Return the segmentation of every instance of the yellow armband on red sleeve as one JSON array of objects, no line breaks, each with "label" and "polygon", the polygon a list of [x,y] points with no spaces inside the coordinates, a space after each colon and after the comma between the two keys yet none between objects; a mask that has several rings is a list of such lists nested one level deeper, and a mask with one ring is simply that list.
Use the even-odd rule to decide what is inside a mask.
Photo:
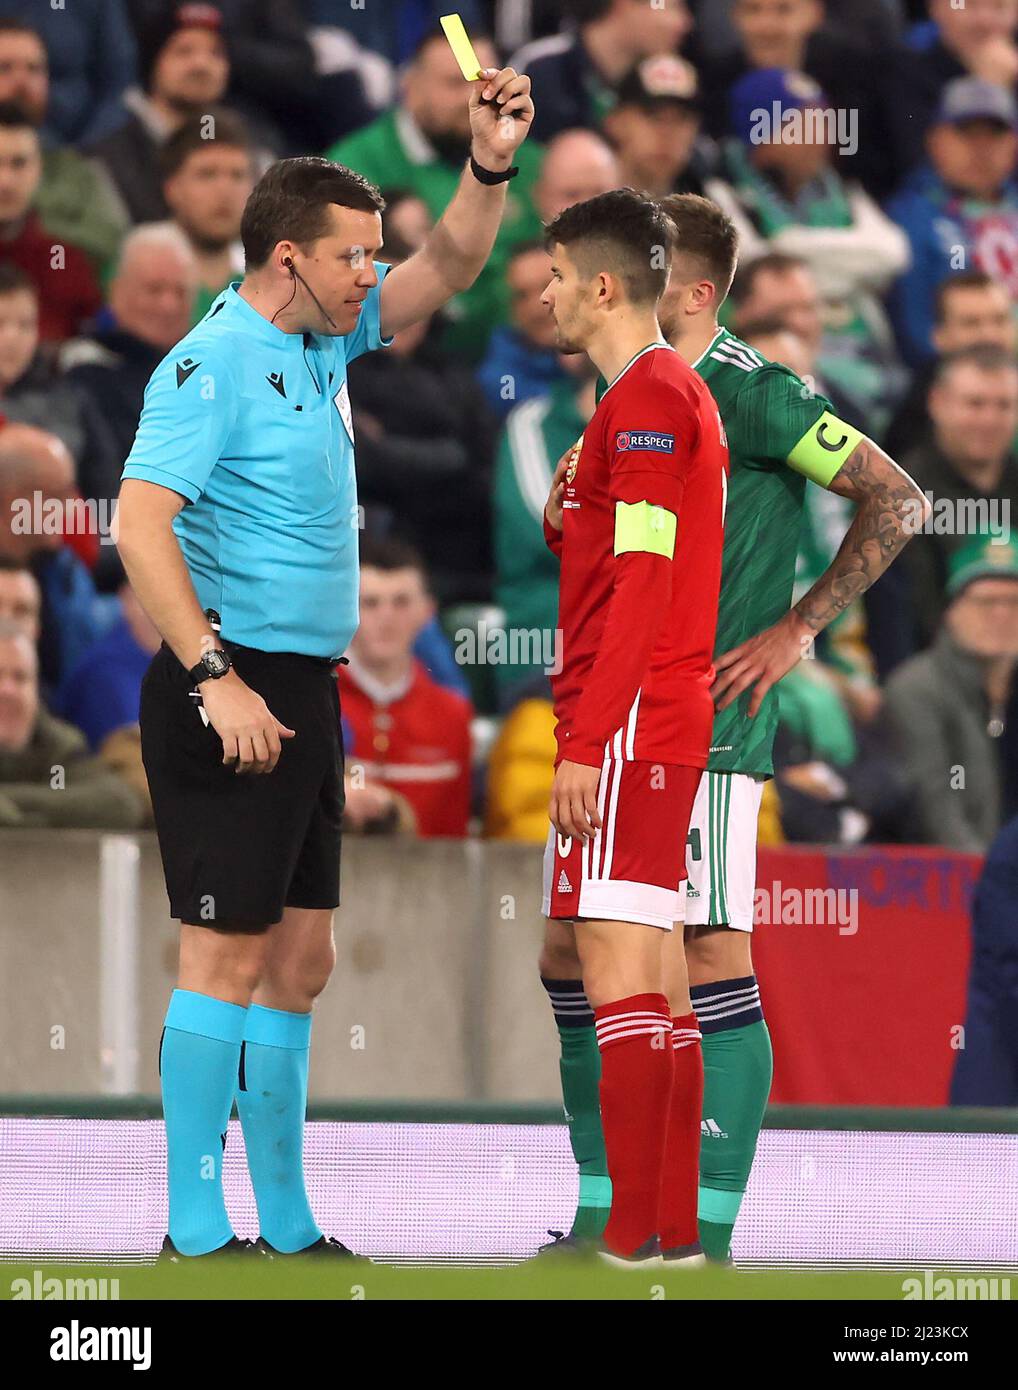
[{"label": "yellow armband on red sleeve", "polygon": [[656,506],[646,501],[630,504],[620,501],[616,505],[614,544],[614,554],[618,556],[624,553],[641,552],[661,555],[669,560],[673,558],[677,531],[677,516],[661,506]]}]

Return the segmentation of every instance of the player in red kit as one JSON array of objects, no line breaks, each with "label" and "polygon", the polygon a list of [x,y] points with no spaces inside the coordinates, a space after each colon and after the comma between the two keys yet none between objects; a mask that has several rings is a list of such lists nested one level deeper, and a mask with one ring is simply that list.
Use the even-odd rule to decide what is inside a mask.
[{"label": "player in red kit", "polygon": [[617,190],[567,209],[548,227],[554,274],[544,297],[555,317],[561,351],[586,351],[610,384],[577,447],[557,475],[545,522],[547,541],[561,559],[559,623],[562,635],[562,669],[553,679],[558,747],[545,861],[544,913],[573,924],[587,999],[594,1011],[601,1058],[601,1110],[613,1200],[602,1252],[613,1259],[702,1262],[696,1217],[702,1059],[681,953],[663,953],[664,935],[683,919],[684,848],[695,792],[708,756],[713,715],[711,694],[728,456],[717,407],[707,387],[662,339],[655,308],[668,280],[674,230],[652,201],[631,190]]}]

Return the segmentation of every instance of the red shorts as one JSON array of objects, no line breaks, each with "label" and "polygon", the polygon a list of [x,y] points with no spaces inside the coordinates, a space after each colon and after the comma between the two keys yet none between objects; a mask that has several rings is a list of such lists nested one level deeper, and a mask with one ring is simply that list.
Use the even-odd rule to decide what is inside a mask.
[{"label": "red shorts", "polygon": [[550,830],[544,858],[543,915],[556,919],[587,919],[633,921],[668,930],[684,919],[686,864],[685,847],[693,804],[702,773],[699,768],[642,761],[627,761],[611,757],[604,762],[598,786],[598,807],[603,825],[592,840],[575,840]]}]

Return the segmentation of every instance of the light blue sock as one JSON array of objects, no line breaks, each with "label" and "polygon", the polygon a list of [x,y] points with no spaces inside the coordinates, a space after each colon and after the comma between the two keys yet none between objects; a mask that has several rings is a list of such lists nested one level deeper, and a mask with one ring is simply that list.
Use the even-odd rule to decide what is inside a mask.
[{"label": "light blue sock", "polygon": [[225,1209],[222,1178],[224,1141],[233,1101],[246,1008],[206,995],[177,988],[172,994],[165,1021],[160,1057],[160,1074],[166,1132],[169,1199],[169,1235],[176,1248],[185,1255],[203,1255],[224,1245],[235,1235]]},{"label": "light blue sock", "polygon": [[312,1214],[306,1192],[303,1169],[303,1140],[307,1100],[311,1014],[292,1013],[254,1004],[248,1009],[237,1103],[246,1145],[248,1164],[258,1210],[261,1235],[274,1249],[291,1254],[315,1243],[323,1235]]}]

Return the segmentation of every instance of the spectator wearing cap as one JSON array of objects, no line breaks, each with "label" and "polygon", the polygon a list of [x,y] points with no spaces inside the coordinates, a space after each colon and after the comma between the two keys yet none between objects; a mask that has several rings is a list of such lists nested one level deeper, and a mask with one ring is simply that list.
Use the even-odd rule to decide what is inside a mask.
[{"label": "spectator wearing cap", "polygon": [[189,3],[164,5],[144,24],[139,41],[140,86],[132,86],[125,94],[123,120],[117,130],[86,148],[105,168],[115,184],[133,224],[154,221],[168,216],[163,190],[159,153],[169,136],[191,116],[203,113],[223,99],[229,81],[230,65],[222,33],[220,9],[210,4]]},{"label": "spectator wearing cap", "polygon": [[[380,188],[391,187],[415,193],[425,202],[433,219],[439,220],[453,195],[469,152],[470,132],[467,96],[463,75],[441,28],[428,31],[403,73],[399,103],[359,131],[332,146],[327,157],[353,168]],[[516,243],[540,237],[542,229],[531,201],[542,158],[539,146],[528,140],[514,156],[521,173],[509,183],[503,222],[490,259],[471,289],[453,299],[445,308],[444,346],[474,362],[481,360],[493,327],[507,319],[508,304],[505,275],[508,254]],[[500,67],[491,41],[480,37],[474,41],[478,59],[484,67]]]},{"label": "spectator wearing cap", "polygon": [[619,187],[621,176],[617,159],[609,143],[599,134],[591,130],[578,128],[563,131],[549,140],[532,197],[542,224],[549,224],[566,208]]},{"label": "spectator wearing cap", "polygon": [[103,323],[91,336],[72,340],[62,347],[58,361],[68,388],[87,401],[102,418],[112,438],[111,465],[107,473],[93,476],[90,486],[96,496],[116,497],[123,463],[133,444],[147,383],[158,362],[186,334],[192,321],[197,283],[197,266],[188,240],[178,228],[168,224],[151,224],[132,230],[125,239],[109,288]]},{"label": "spectator wearing cap", "polygon": [[913,366],[923,366],[935,353],[933,333],[937,287],[958,269],[981,269],[1006,285],[1012,303],[1018,306],[1018,185],[1013,174],[1018,148],[1018,105],[1012,92],[977,79],[961,78],[948,84],[927,139],[928,163],[913,173],[886,209],[907,234],[911,248],[911,267],[896,281],[888,301],[902,351]]},{"label": "spectator wearing cap", "polygon": [[37,129],[22,109],[9,104],[0,106],[0,258],[20,268],[32,283],[38,295],[40,337],[47,342],[59,342],[82,330],[102,305],[99,287],[91,263],[79,247],[60,239],[42,222],[36,207],[36,196],[42,173],[41,145]]},{"label": "spectator wearing cap", "polygon": [[[373,115],[364,98],[360,73],[356,68],[327,76],[318,73],[310,0],[215,0],[230,61],[230,78],[226,102],[240,113],[260,138],[281,154],[297,155],[316,150],[341,133],[365,123]],[[135,27],[141,32],[166,9],[166,0],[128,0]],[[363,0],[349,7],[354,27],[368,18]],[[366,10],[391,9],[390,5],[370,5]],[[325,0],[334,15],[338,8],[334,0]]]},{"label": "spectator wearing cap", "polygon": [[125,0],[75,0],[70,4],[53,0],[17,0],[15,8],[19,19],[41,36],[48,52],[50,79],[46,134],[53,143],[87,146],[115,130],[124,121],[123,95],[136,79],[136,47]]},{"label": "spectator wearing cap", "polygon": [[513,251],[507,271],[510,300],[511,324],[495,329],[485,359],[478,370],[477,377],[489,406],[501,421],[518,405],[547,392],[566,376],[557,347],[557,337],[554,320],[541,299],[551,278],[551,257],[543,242],[523,243]]},{"label": "spectator wearing cap", "polygon": [[700,125],[697,73],[691,64],[678,56],[664,55],[642,60],[619,85],[617,105],[605,117],[603,127],[617,154],[621,185],[632,187],[658,198],[677,192],[703,193],[703,175],[706,171],[706,153],[698,144]]},{"label": "spectator wearing cap", "polygon": [[192,316],[194,324],[202,319],[232,280],[241,278],[245,267],[240,232],[243,210],[254,184],[254,156],[245,125],[237,115],[227,110],[217,110],[190,118],[172,134],[160,152],[164,197],[172,215],[169,224],[179,230],[189,244],[197,270],[198,289]]},{"label": "spectator wearing cap", "polygon": [[981,344],[995,346],[1014,356],[1018,350],[1018,324],[1005,283],[980,270],[959,271],[942,282],[935,291],[932,339],[936,356],[914,372],[912,384],[889,427],[882,443],[891,457],[898,458],[930,441],[931,429],[927,400],[938,362],[947,355]]},{"label": "spectator wearing cap", "polygon": [[904,44],[890,56],[894,77],[894,99],[899,111],[908,115],[890,124],[889,135],[895,146],[897,166],[906,172],[923,159],[925,136],[940,106],[946,86],[958,78],[971,77],[1015,92],[1018,81],[1018,0],[970,0],[962,5],[958,0],[927,0],[928,20],[915,25],[906,36]]},{"label": "spectator wearing cap", "polygon": [[705,192],[727,212],[738,228],[741,256],[747,260],[771,250],[803,259],[816,277],[830,343],[853,364],[865,362],[870,382],[866,401],[870,422],[879,433],[908,383],[879,297],[909,263],[906,235],[880,209],[860,185],[841,176],[839,147],[853,136],[814,79],[800,72],[774,68],[753,71],[742,78],[730,92],[732,137],[723,144],[721,177],[708,179]]},{"label": "spectator wearing cap", "polygon": [[675,52],[690,33],[693,21],[685,0],[671,0],[652,6],[644,0],[567,0],[562,7],[566,18],[576,22],[562,33],[527,44],[510,60],[510,65],[531,77],[535,102],[535,139],[546,141],[559,132],[576,127],[598,128],[615,103],[617,86],[638,61],[651,56]]},{"label": "spectator wearing cap", "polygon": [[106,171],[68,145],[56,141],[46,125],[50,100],[50,79],[47,52],[40,34],[22,21],[0,18],[0,104],[10,103],[21,108],[39,129],[42,147],[42,174],[36,197],[36,207],[43,222],[57,239],[69,241],[84,250],[98,270],[112,261],[128,224],[126,211]]},{"label": "spectator wearing cap", "polygon": [[802,72],[813,78],[835,106],[853,112],[859,123],[858,149],[838,159],[845,175],[861,182],[876,198],[888,195],[896,180],[886,136],[888,117],[886,48],[861,41],[855,23],[852,34],[833,26],[844,6],[817,0],[732,0],[731,15],[735,44],[720,56],[709,57],[700,65],[706,126],[711,135],[722,140],[728,133],[728,92],[751,71],[775,68]]},{"label": "spectator wearing cap", "polygon": [[927,399],[932,428],[932,441],[905,454],[900,463],[933,502],[933,518],[910,543],[902,560],[902,576],[907,578],[919,642],[924,645],[932,639],[944,608],[947,579],[953,555],[975,531],[991,531],[999,537],[1008,537],[1013,518],[1018,518],[1018,467],[1013,450],[1018,417],[1018,367],[1013,354],[998,347],[977,345],[947,356],[939,363]]},{"label": "spectator wearing cap", "polygon": [[892,675],[886,687],[886,709],[905,770],[917,799],[921,835],[925,842],[965,851],[985,853],[1003,820],[1018,812],[1018,715],[1014,675],[1018,659],[1018,547],[1011,541],[999,544],[985,537],[974,537],[952,557],[947,585],[948,604],[934,646],[903,663]]}]

